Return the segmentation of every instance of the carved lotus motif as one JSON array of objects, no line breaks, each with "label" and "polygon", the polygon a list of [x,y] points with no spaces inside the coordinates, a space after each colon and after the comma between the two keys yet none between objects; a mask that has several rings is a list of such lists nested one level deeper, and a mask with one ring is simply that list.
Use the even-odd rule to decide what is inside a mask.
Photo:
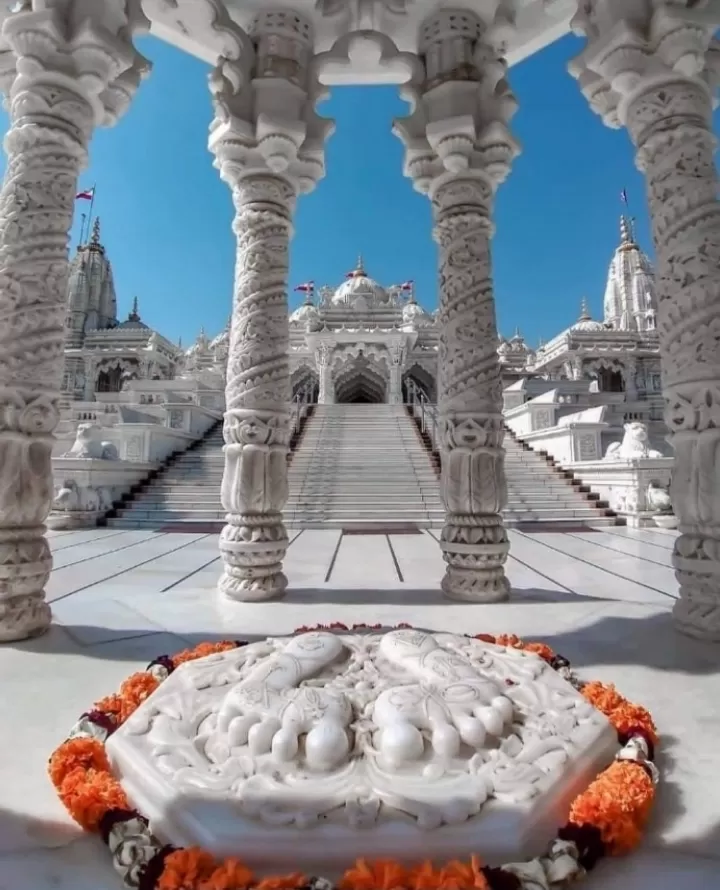
[{"label": "carved lotus motif", "polygon": [[132,801],[144,811],[157,814],[155,829],[171,843],[201,844],[218,855],[240,854],[255,868],[286,866],[308,870],[365,855],[418,859],[483,848],[491,857],[513,858],[531,856],[555,834],[557,814],[582,779],[606,764],[616,750],[615,735],[605,718],[588,705],[577,691],[537,656],[452,635],[405,630],[383,634],[345,635],[317,632],[262,642],[187,664],[175,671],[108,742],[107,750]]}]

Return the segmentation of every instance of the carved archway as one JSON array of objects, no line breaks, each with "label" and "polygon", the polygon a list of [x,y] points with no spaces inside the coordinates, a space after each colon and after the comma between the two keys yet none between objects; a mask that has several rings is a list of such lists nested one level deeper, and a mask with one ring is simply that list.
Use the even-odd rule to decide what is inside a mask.
[{"label": "carved archway", "polygon": [[387,375],[383,373],[381,366],[371,360],[366,356],[361,354],[351,360],[343,363],[335,375],[334,381],[335,403],[387,403]]},{"label": "carved archway", "polygon": [[414,388],[421,393],[428,402],[434,403],[437,399],[437,387],[435,378],[430,372],[417,363],[415,363],[403,374],[402,385],[403,400],[406,404],[413,400],[411,390]]},{"label": "carved archway", "polygon": [[309,401],[317,404],[319,396],[319,379],[316,369],[307,364],[301,364],[291,373],[291,383],[293,400],[299,398],[304,401]]}]

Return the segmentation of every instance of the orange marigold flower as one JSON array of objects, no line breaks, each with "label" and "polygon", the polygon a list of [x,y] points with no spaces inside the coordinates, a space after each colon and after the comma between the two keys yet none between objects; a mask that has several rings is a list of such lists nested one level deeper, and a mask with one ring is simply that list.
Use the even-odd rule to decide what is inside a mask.
[{"label": "orange marigold flower", "polygon": [[634,728],[639,728],[646,732],[653,744],[657,744],[658,738],[657,730],[650,714],[644,707],[631,703],[618,693],[614,685],[606,685],[596,681],[586,684],[582,689],[582,696],[598,710],[605,714],[619,734],[623,734]]},{"label": "orange marigold flower", "polygon": [[139,706],[153,692],[157,689],[160,681],[148,672],[137,672],[121,684],[119,695],[122,702],[121,706],[120,719],[124,722]]},{"label": "orange marigold flower", "polygon": [[192,649],[187,649],[180,652],[173,656],[171,660],[175,668],[189,661],[195,660],[212,654],[216,654],[236,648],[236,644],[230,641],[221,641],[216,643],[210,642],[202,643]]},{"label": "orange marigold flower", "polygon": [[165,858],[163,870],[156,884],[158,890],[195,890],[211,877],[216,870],[216,863],[214,858],[210,853],[198,848],[188,848],[175,851]]},{"label": "orange marigold flower", "polygon": [[527,651],[536,654],[544,660],[549,662],[555,657],[555,653],[550,647],[543,643],[527,643],[515,635],[499,635],[496,639],[497,645],[509,647],[524,651]]},{"label": "orange marigold flower", "polygon": [[440,890],[441,886],[441,872],[435,869],[431,862],[426,861],[411,870],[408,875],[407,880],[407,885],[410,890]]},{"label": "orange marigold flower", "polygon": [[58,790],[60,799],[76,822],[87,831],[97,831],[100,821],[106,812],[112,809],[130,809],[130,804],[121,786],[109,773],[79,767],[66,776]]},{"label": "orange marigold flower", "polygon": [[353,867],[345,872],[339,884],[339,890],[406,890],[407,884],[407,873],[401,865],[393,860],[378,860],[370,862],[363,860],[358,860]]},{"label": "orange marigold flower", "polygon": [[231,858],[223,861],[221,865],[213,870],[210,875],[199,883],[197,890],[246,890],[253,881],[253,873],[239,860]]},{"label": "orange marigold flower", "polygon": [[103,743],[93,738],[73,738],[60,745],[51,756],[48,769],[51,780],[54,786],[59,789],[67,776],[76,769],[81,768],[84,772],[91,769],[100,772],[109,772],[109,765]]},{"label": "orange marigold flower", "polygon": [[451,861],[441,871],[439,888],[443,890],[489,890],[489,884],[481,870],[482,864],[478,857],[473,856],[468,864],[460,861]]},{"label": "orange marigold flower", "polygon": [[646,824],[653,804],[655,789],[652,780],[643,767],[631,761],[616,761],[603,773],[572,803],[569,820],[577,825],[590,824],[598,828],[611,854],[620,855],[632,851],[642,839],[642,831]]},{"label": "orange marigold flower", "polygon": [[486,634],[478,634],[474,636],[474,639],[484,642],[495,644],[496,642],[496,638],[494,635]]},{"label": "orange marigold flower", "polygon": [[113,694],[108,696],[107,696],[94,703],[94,709],[114,716],[120,718],[122,707],[122,698],[117,694]]},{"label": "orange marigold flower", "polygon": [[307,885],[308,880],[307,876],[299,873],[283,876],[269,877],[262,880],[257,884],[253,886],[253,890],[298,890]]}]

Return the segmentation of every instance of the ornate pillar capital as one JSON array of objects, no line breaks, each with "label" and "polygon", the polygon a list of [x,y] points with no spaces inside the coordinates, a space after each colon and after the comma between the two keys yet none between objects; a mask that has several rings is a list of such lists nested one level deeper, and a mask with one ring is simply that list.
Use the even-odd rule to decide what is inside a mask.
[{"label": "ornate pillar capital", "polygon": [[314,109],[315,104],[325,93],[311,67],[313,38],[311,24],[299,14],[282,11],[265,11],[257,16],[248,34],[235,27],[236,47],[231,57],[220,57],[209,79],[215,114],[210,130],[209,145],[222,178],[234,188],[242,179],[269,173],[286,180],[296,193],[309,193],[324,174],[324,143],[334,124],[318,116]]},{"label": "ornate pillar capital", "polygon": [[511,24],[499,11],[491,21],[484,21],[475,13],[465,10],[439,10],[422,25],[420,48],[424,74],[423,81],[410,84],[407,91],[416,99],[413,115],[395,121],[394,130],[406,147],[405,172],[420,192],[435,192],[459,176],[487,181],[493,192],[508,175],[512,161],[519,152],[519,146],[510,133],[509,122],[518,106],[507,81],[507,64],[502,54]]},{"label": "ornate pillar capital", "polygon": [[[571,23],[575,33],[587,38],[586,48],[569,64],[569,71],[577,80],[592,109],[611,127],[627,126],[634,141],[644,142],[642,125],[638,119],[637,103],[647,93],[655,94],[659,89],[693,89],[708,96],[713,95],[720,81],[720,42],[713,36],[720,22],[720,16],[712,9],[691,8],[691,3],[659,2],[649,5],[643,0],[580,0],[578,11]],[[637,160],[642,167],[642,157]]]}]

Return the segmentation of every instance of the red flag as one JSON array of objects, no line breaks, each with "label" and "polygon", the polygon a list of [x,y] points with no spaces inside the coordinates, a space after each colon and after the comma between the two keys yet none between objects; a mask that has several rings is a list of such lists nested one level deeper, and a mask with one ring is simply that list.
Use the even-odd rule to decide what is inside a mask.
[{"label": "red flag", "polygon": [[78,200],[83,200],[92,201],[94,197],[95,189],[94,185],[91,189],[83,191],[77,193],[75,199]]},{"label": "red flag", "polygon": [[413,290],[414,286],[414,280],[408,280],[400,285],[401,290],[405,291],[409,291]]},{"label": "red flag", "polygon": [[309,293],[313,293],[315,288],[314,282],[310,281],[299,285],[294,288],[294,291],[298,292]]}]

